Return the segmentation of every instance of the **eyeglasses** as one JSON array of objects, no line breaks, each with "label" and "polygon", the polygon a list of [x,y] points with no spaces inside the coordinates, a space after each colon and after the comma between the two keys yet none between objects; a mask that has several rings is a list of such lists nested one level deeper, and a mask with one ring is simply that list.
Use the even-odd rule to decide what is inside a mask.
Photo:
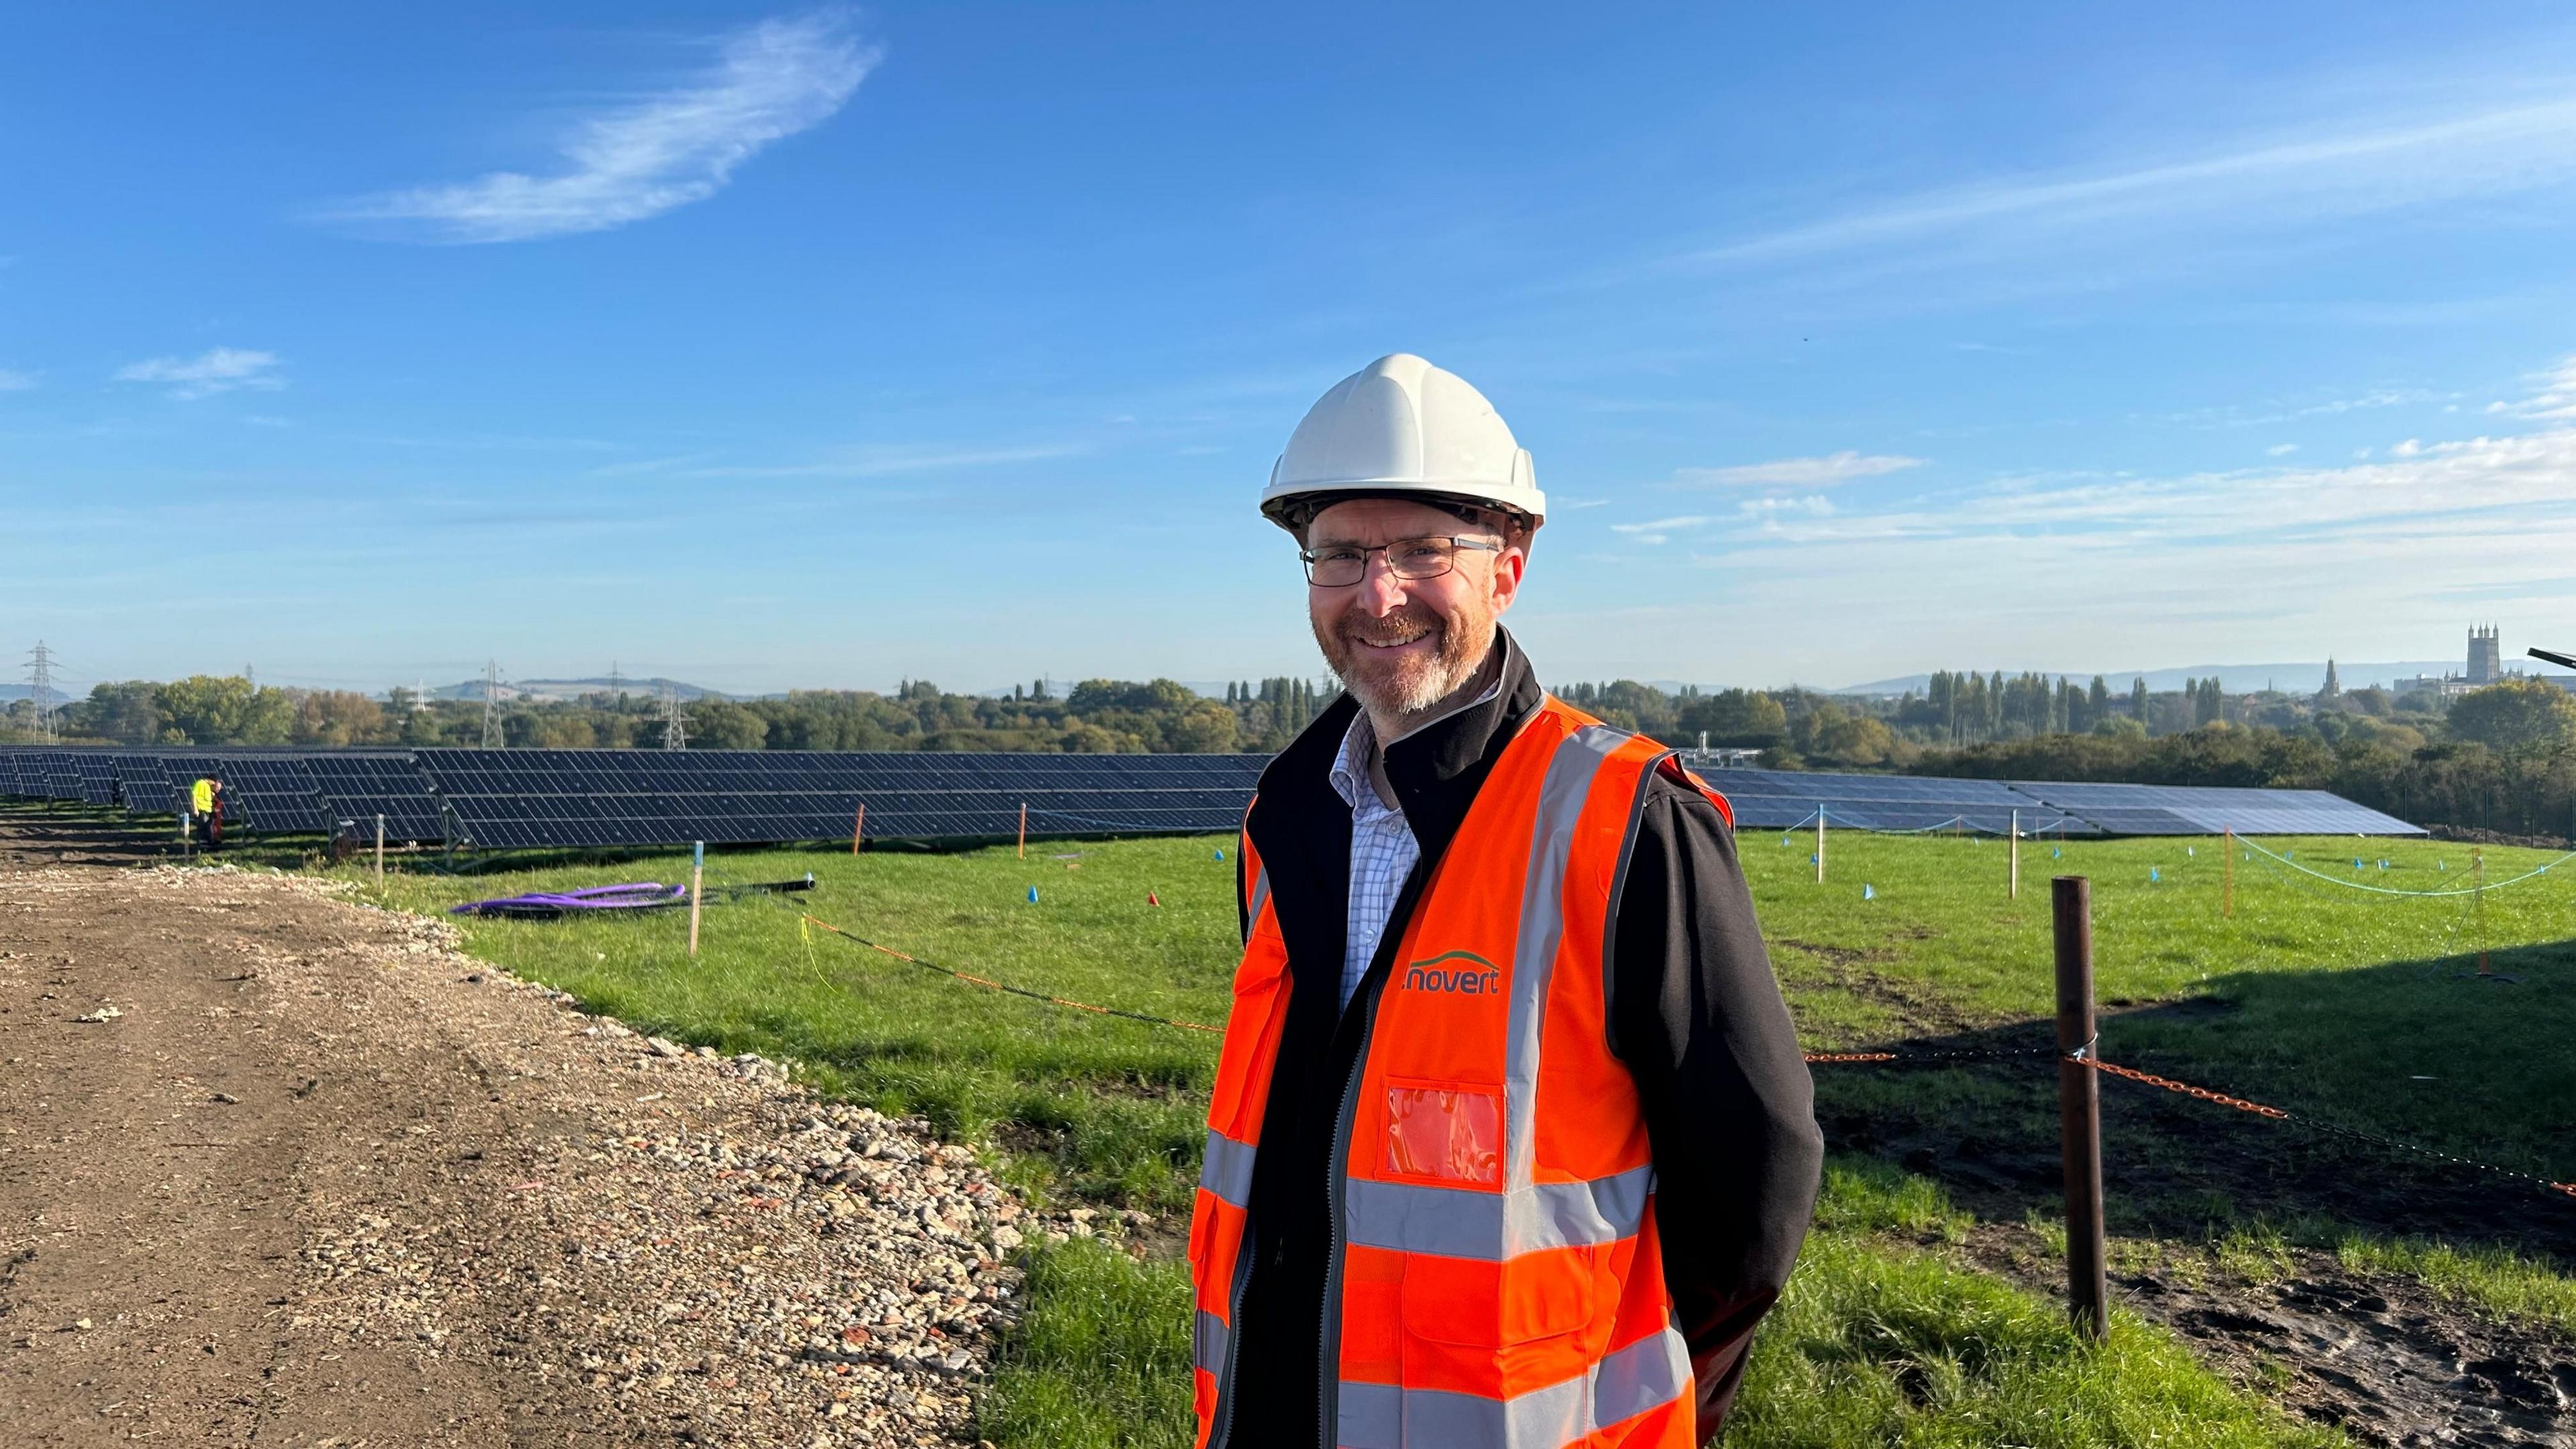
[{"label": "eyeglasses", "polygon": [[1358,584],[1366,577],[1368,554],[1386,553],[1392,574],[1399,579],[1421,581],[1451,573],[1459,550],[1501,552],[1503,545],[1491,540],[1451,536],[1405,539],[1378,546],[1335,544],[1299,552],[1310,584],[1322,587],[1344,587]]}]

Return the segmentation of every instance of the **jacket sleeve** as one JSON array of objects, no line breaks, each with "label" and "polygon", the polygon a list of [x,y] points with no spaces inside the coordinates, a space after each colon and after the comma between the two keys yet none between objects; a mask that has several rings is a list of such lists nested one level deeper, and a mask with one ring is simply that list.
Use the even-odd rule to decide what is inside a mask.
[{"label": "jacket sleeve", "polygon": [[1716,1435],[1735,1397],[1753,1330],[1779,1296],[1794,1263],[1814,1207],[1824,1150],[1813,1112],[1812,1083],[1759,932],[1731,831],[1710,801],[1660,775],[1650,783],[1612,929],[1610,1041],[1637,1081],[1656,1166],[1658,1222],[1667,1280],[1691,1354],[1698,1390],[1698,1433],[1703,1442]]}]

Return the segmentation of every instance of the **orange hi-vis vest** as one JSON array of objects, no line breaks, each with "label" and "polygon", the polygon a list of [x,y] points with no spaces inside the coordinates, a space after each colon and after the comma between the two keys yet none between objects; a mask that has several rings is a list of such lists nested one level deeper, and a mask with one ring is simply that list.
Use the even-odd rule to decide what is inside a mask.
[{"label": "orange hi-vis vest", "polygon": [[[1344,1449],[1690,1449],[1696,1431],[1692,1368],[1661,1270],[1648,1136],[1632,1076],[1608,1048],[1606,973],[1617,888],[1650,776],[1670,752],[1549,697],[1504,748],[1405,922],[1335,1122],[1334,1240],[1325,1293],[1326,1426]],[[1268,878],[1247,836],[1242,847],[1250,928],[1214,1090],[1206,1156],[1189,1245],[1195,1289],[1194,1376],[1199,1449],[1222,1444],[1230,1429],[1233,1330],[1251,1260],[1243,1251],[1253,1170],[1292,983]],[[1370,1009],[1365,987],[1347,1010]]]}]

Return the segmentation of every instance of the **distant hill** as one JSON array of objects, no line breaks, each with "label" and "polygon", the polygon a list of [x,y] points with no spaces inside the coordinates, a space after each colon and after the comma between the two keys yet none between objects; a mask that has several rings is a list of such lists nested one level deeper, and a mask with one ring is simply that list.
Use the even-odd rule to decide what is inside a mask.
[{"label": "distant hill", "polygon": [[[607,676],[577,679],[502,680],[494,691],[496,697],[503,700],[520,699],[549,702],[567,702],[609,690],[613,682]],[[684,682],[654,678],[622,678],[614,682],[621,692],[630,697],[658,699],[667,683],[684,701],[705,698],[729,699],[738,697]],[[431,688],[426,692],[430,699],[480,701],[484,696],[484,680],[477,679]]]},{"label": "distant hill", "polygon": [[[2140,670],[2040,670],[2043,675],[2087,683],[2098,672],[2116,692],[2126,692],[2133,680],[2143,675],[2151,692],[2178,690],[2189,680],[2217,676],[2225,693],[2247,693],[2269,688],[2291,693],[2313,693],[2323,687],[2326,663],[2321,661],[2238,665],[2205,664],[2176,668]],[[2338,683],[2346,689],[2392,684],[2400,678],[2463,671],[2463,659],[2435,661],[2335,661]],[[1909,692],[1922,693],[1928,685],[1930,674],[1915,674],[1843,687],[1829,692],[1854,695],[1891,696]],[[2007,669],[2007,677],[2022,671]]]}]

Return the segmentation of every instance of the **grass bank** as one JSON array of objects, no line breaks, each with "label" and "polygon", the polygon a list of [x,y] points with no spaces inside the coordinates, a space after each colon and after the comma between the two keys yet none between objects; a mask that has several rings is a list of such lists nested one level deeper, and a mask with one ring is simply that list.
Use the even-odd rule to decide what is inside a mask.
[{"label": "grass bank", "polygon": [[[2576,1049],[2556,1037],[2570,1001],[2570,962],[2555,942],[2576,918],[2576,865],[2474,898],[2389,896],[2351,887],[2446,890],[2469,878],[2463,846],[2326,839],[2262,842],[2330,880],[2256,857],[2236,860],[2235,916],[2220,916],[2225,854],[2216,840],[2024,843],[2022,898],[2005,898],[2005,846],[1962,839],[1831,836],[1826,884],[1815,883],[1810,836],[1749,833],[1740,846],[1780,973],[1808,1044],[1825,1049],[1908,1038],[1976,1043],[2025,1040],[2049,1010],[2047,876],[2092,876],[2106,1045],[2156,1069],[2532,1170],[2576,1171],[2563,1102],[2576,1099]],[[644,1027],[699,1042],[802,1060],[819,1087],[1006,1148],[1014,1178],[1034,1193],[1182,1213],[1194,1178],[1215,1039],[976,989],[802,928],[800,911],[925,959],[1064,997],[1201,1022],[1222,1022],[1235,945],[1230,842],[1197,838],[937,853],[772,851],[715,856],[711,884],[816,875],[811,894],[711,906],[699,958],[686,956],[684,918],[466,923],[469,949]],[[1845,1161],[1791,1293],[1761,1339],[1730,1444],[2324,1443],[2262,1407],[2155,1329],[2125,1320],[2108,1353],[2079,1352],[2051,1304],[1967,1266],[1953,1247],[1973,1218],[1932,1180],[1890,1168],[1920,1133],[1979,1138],[2053,1160],[2046,1072],[1822,1072],[1825,1108],[1881,1132],[1876,1163]],[[1186,1293],[1177,1268],[1077,1242],[1033,1259],[1030,1313],[990,1401],[987,1432],[1006,1445],[1186,1444]],[[2412,1276],[2499,1315],[2565,1327],[2568,1279],[2553,1259],[2495,1243],[2357,1230],[2327,1217],[2318,1229],[2356,1270]],[[685,875],[683,858],[389,880],[386,903],[431,911],[477,895]],[[2213,1225],[2258,1222],[2266,1205],[2234,1202],[2180,1173],[2181,1186],[2114,1200],[2123,1234],[2206,1245]],[[2112,1146],[2157,1174],[2198,1148],[2148,1135]],[[2247,1118],[2243,1153],[2291,1152],[2292,1130]],[[2516,876],[2550,857],[2500,848],[2484,853],[2488,880]],[[2518,985],[2463,981],[2482,943]],[[2114,1096],[2113,1133],[2148,1119]],[[2008,1222],[2020,1211],[2002,1199],[1977,1210]]]}]

